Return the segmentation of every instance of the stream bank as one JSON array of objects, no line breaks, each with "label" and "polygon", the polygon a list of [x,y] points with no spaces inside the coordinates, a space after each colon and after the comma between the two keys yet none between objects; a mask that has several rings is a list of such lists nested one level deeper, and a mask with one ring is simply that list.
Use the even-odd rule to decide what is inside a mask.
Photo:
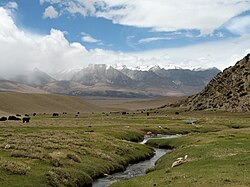
[{"label": "stream bank", "polygon": [[[154,167],[154,166],[158,159],[162,158],[161,157],[169,152],[169,150],[165,149],[154,148],[155,154],[153,157],[147,160],[134,164],[128,166],[125,171],[121,172],[118,172],[111,175],[109,175],[103,178],[98,179],[93,183],[93,187],[106,187],[112,184],[121,180],[124,180],[139,176],[145,175],[147,170],[148,169]],[[145,144],[148,140],[153,139],[163,139],[176,138],[180,136],[181,135],[164,135],[159,134],[151,136],[146,135],[144,138],[144,140],[139,144]]]}]

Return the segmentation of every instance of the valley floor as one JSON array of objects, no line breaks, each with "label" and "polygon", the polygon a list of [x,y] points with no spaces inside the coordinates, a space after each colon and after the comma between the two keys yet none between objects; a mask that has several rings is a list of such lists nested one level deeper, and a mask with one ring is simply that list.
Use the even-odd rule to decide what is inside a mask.
[{"label": "valley floor", "polygon": [[[250,160],[250,141],[249,137],[250,121],[249,113],[201,112],[186,112],[174,109],[149,110],[149,114],[138,112],[133,112],[128,114],[114,113],[94,113],[90,114],[76,113],[60,114],[59,117],[54,117],[50,114],[39,114],[31,118],[31,122],[27,124],[12,121],[0,122],[0,186],[48,186],[90,186],[94,179],[113,172],[123,170],[128,164],[149,158],[154,154],[151,146],[166,147],[174,147],[171,153],[162,157],[155,167],[151,169],[147,175],[129,180],[116,183],[111,186],[130,186],[134,187],[147,186],[250,186],[249,166]],[[149,141],[148,145],[137,144],[148,131],[157,134],[185,134],[186,136],[175,139]],[[177,158],[188,154],[188,162],[175,168],[170,167],[173,161]]]}]

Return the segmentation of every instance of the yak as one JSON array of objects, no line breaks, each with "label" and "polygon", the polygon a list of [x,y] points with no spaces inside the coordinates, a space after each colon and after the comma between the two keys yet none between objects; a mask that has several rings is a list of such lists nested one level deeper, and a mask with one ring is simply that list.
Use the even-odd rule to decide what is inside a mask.
[{"label": "yak", "polygon": [[6,121],[7,119],[7,117],[2,117],[1,116],[0,121]]},{"label": "yak", "polygon": [[53,117],[59,116],[59,114],[57,113],[53,113]]},{"label": "yak", "polygon": [[23,117],[22,121],[23,119],[23,123],[29,123],[30,119],[30,117]]},{"label": "yak", "polygon": [[21,119],[15,116],[10,116],[9,115],[8,120],[20,121]]}]

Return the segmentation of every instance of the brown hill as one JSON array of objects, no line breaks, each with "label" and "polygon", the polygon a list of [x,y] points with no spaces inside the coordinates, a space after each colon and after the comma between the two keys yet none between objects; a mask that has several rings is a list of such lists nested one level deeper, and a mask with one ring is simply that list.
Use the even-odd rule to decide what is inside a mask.
[{"label": "brown hill", "polygon": [[11,92],[13,93],[5,92],[0,92],[0,99],[1,103],[0,108],[0,113],[2,114],[9,113],[14,114],[18,113],[22,114],[29,113],[29,114],[36,113],[42,113],[65,112],[78,112],[78,111],[83,113],[98,112],[102,111],[102,109],[94,104],[90,104],[80,97],[66,96],[47,94],[33,94],[21,93],[17,93]]},{"label": "brown hill", "polygon": [[250,111],[250,53],[244,58],[237,62],[235,66],[227,68],[223,72],[218,74],[215,78],[213,78],[205,88],[201,92],[194,96],[187,99],[186,102],[190,110],[205,110],[207,109],[214,110],[218,109],[228,111],[239,112],[243,112]]},{"label": "brown hill", "polygon": [[0,92],[13,92],[30,93],[46,93],[46,92],[38,88],[33,87],[25,84],[12,81],[4,80],[0,80]]}]

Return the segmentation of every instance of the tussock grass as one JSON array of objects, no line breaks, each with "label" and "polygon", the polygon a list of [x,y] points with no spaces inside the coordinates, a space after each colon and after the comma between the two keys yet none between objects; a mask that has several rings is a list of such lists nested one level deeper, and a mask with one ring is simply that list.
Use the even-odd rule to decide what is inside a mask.
[{"label": "tussock grass", "polygon": [[5,171],[9,174],[14,175],[25,175],[30,171],[30,167],[23,163],[15,161],[0,161],[0,169]]},{"label": "tussock grass", "polygon": [[67,170],[60,168],[54,168],[48,172],[47,175],[48,184],[51,186],[55,187],[60,186],[87,186],[85,187],[92,186],[93,181],[91,177],[85,173],[80,171],[71,171],[70,174]]},{"label": "tussock grass", "polygon": [[79,156],[74,153],[69,153],[68,155],[67,153],[67,158],[71,159],[76,162],[79,163],[81,163],[81,160]]},{"label": "tussock grass", "polygon": [[[150,117],[145,114],[138,113],[126,115],[116,114],[86,114],[80,113],[76,119],[74,114],[66,114],[57,118],[52,118],[51,114],[45,115],[36,114],[29,125],[21,125],[20,123],[10,122],[0,123],[0,157],[2,157],[0,162],[23,163],[30,168],[25,175],[15,174],[15,179],[12,174],[5,169],[0,168],[0,177],[6,180],[0,180],[0,186],[17,186],[18,183],[25,183],[25,186],[33,185],[34,186],[76,186],[82,184],[88,185],[96,178],[118,171],[124,170],[126,166],[132,163],[149,158],[153,155],[153,149],[149,146],[170,147],[174,147],[173,153],[161,159],[155,168],[150,169],[148,174],[141,182],[139,179],[132,182],[127,181],[125,186],[143,186],[152,186],[158,181],[157,186],[173,184],[182,184],[182,180],[188,170],[180,170],[176,167],[176,174],[169,166],[174,159],[181,156],[185,153],[190,154],[190,162],[179,167],[181,169],[196,163],[206,163],[204,159],[209,158],[218,164],[216,160],[224,158],[223,152],[230,156],[230,150],[220,149],[219,145],[228,146],[238,137],[238,146],[245,141],[246,136],[234,133],[245,130],[250,126],[249,122],[250,118],[245,114],[211,113],[203,112],[185,113],[181,111],[179,115],[175,115],[175,111],[161,111],[158,113],[150,113]],[[141,145],[137,143],[143,139],[143,136],[149,131],[154,133],[173,134],[186,134],[188,135],[179,139],[167,140],[163,142],[158,140],[149,141],[149,145]],[[244,146],[239,149],[232,148],[234,154],[245,153],[245,158],[237,163],[237,167],[246,167],[248,163],[246,157],[248,149]],[[197,124],[193,125],[184,123],[189,119],[197,119]],[[232,128],[229,124],[236,124],[241,127],[238,129]],[[233,181],[229,178],[224,178],[227,184]],[[6,144],[10,145],[10,149],[5,149]],[[198,181],[197,177],[189,176]],[[216,151],[217,155],[211,154]]]}]

